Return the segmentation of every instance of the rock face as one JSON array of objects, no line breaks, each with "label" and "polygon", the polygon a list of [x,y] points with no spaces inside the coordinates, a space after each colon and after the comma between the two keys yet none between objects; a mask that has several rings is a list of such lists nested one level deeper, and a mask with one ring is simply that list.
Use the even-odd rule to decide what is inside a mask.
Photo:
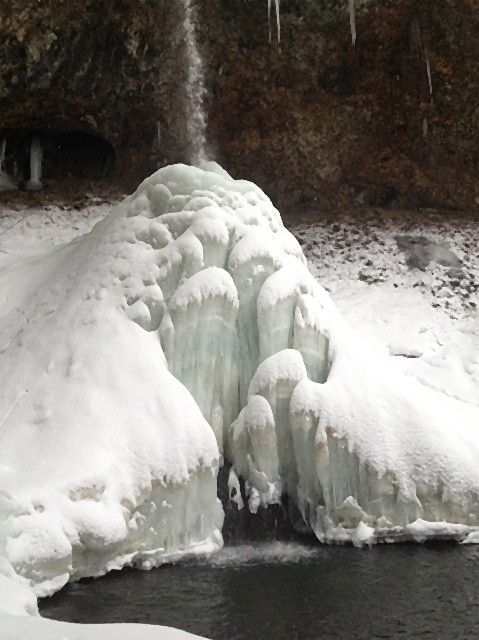
[{"label": "rock face", "polygon": [[[208,86],[209,136],[214,154],[232,174],[252,178],[284,209],[331,207],[348,200],[380,205],[427,206],[470,208],[478,205],[479,189],[477,182],[479,127],[479,5],[477,0],[420,1],[410,0],[356,0],[357,46],[352,46],[346,0],[282,0],[282,38],[280,47],[268,43],[266,0],[197,0],[200,45],[205,59]],[[9,133],[11,154],[18,156],[32,131],[44,135],[46,175],[93,164],[95,171],[107,170],[115,156],[116,173],[136,179],[163,163],[187,158],[184,94],[185,64],[180,3],[167,0],[86,0],[0,1],[0,132]],[[78,159],[74,149],[83,149]]]},{"label": "rock face", "polygon": [[184,126],[181,116],[181,85],[184,66],[179,19],[176,3],[151,0],[47,0],[33,3],[29,0],[10,0],[0,3],[0,131],[7,135],[7,167],[15,155],[20,174],[24,173],[24,152],[31,132],[38,132],[45,148],[46,177],[55,177],[67,161],[67,169],[80,174],[93,162],[95,171],[108,170],[114,158],[117,171],[135,181],[153,168],[167,154],[172,160],[185,153],[183,136],[177,134]]}]

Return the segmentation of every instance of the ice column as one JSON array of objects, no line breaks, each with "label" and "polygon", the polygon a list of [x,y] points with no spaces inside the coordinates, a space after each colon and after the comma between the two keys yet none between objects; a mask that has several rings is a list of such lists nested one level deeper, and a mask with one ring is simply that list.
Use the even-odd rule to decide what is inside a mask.
[{"label": "ice column", "polygon": [[357,35],[356,28],[355,5],[355,0],[349,0],[349,13],[350,23],[351,37],[353,46],[355,46],[356,42]]},{"label": "ice column", "polygon": [[5,157],[6,139],[2,139],[0,146],[0,192],[12,190],[16,189],[16,187],[12,180],[2,169],[3,162]]},{"label": "ice column", "polygon": [[39,138],[35,135],[32,139],[30,149],[30,179],[27,183],[26,188],[31,191],[39,190],[43,188],[41,180],[43,153]]},{"label": "ice column", "polygon": [[[275,0],[276,23],[277,31],[277,41],[279,45],[281,38],[280,8],[280,0]],[[272,4],[272,0],[268,0],[268,20],[269,40],[270,45],[272,41],[271,16]]]}]

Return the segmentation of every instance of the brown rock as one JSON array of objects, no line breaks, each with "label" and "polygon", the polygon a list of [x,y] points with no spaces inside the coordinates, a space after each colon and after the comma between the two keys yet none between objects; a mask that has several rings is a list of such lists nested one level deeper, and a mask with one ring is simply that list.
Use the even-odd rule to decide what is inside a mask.
[{"label": "brown rock", "polygon": [[[477,117],[479,67],[479,9],[477,0],[422,1],[404,0],[365,0],[358,2],[356,47],[351,44],[346,0],[282,0],[282,46],[268,45],[266,2],[240,2],[236,0],[198,0],[200,45],[205,59],[208,86],[209,138],[216,157],[233,175],[253,179],[285,210],[295,211],[320,207],[333,210],[347,201],[358,204],[465,208],[477,206],[479,155]],[[183,84],[186,72],[178,3],[165,0],[0,0],[0,135],[9,135],[8,162],[25,174],[27,140],[33,132],[40,133],[45,149],[45,179],[83,172],[87,177],[112,170],[129,186],[162,163],[187,159]],[[427,70],[429,61],[432,85],[431,98]]]}]

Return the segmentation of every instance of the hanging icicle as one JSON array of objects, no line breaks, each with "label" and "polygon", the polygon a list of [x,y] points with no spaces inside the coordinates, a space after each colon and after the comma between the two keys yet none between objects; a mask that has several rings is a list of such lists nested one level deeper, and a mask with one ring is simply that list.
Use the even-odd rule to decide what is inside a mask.
[{"label": "hanging icicle", "polygon": [[43,157],[43,151],[38,136],[34,136],[31,141],[30,148],[30,178],[26,185],[26,189],[30,191],[36,191],[42,189],[43,185],[41,181]]},{"label": "hanging icicle", "polygon": [[426,64],[426,71],[428,82],[430,97],[431,101],[431,105],[434,105],[433,87],[431,69],[428,51],[428,50],[425,44],[424,46],[424,53]]},{"label": "hanging icicle", "polygon": [[431,68],[428,50],[427,46],[422,35],[421,28],[417,17],[415,16],[411,22],[410,27],[410,41],[411,51],[419,54],[422,52],[424,58],[426,69],[426,73],[430,97],[431,105],[434,105],[433,85]]},{"label": "hanging icicle", "polygon": [[271,14],[272,0],[268,0],[268,24],[269,42],[270,46],[272,43],[272,38],[271,19]]},{"label": "hanging icicle", "polygon": [[356,28],[355,5],[355,0],[349,0],[349,11],[350,27],[351,33],[352,45],[355,46],[357,35]]},{"label": "hanging icicle", "polygon": [[280,0],[275,0],[276,19],[277,27],[277,41],[280,45],[281,35],[280,12]]},{"label": "hanging icicle", "polygon": [[[275,0],[276,28],[277,26],[277,41],[280,45],[281,35],[280,12],[280,0]],[[272,4],[272,0],[268,0],[268,25],[269,43],[272,44],[272,29],[271,22]]]},{"label": "hanging icicle", "polygon": [[3,163],[5,158],[6,146],[6,140],[7,139],[3,138],[0,143],[0,192],[13,190],[17,188],[15,184],[8,174],[3,171]]},{"label": "hanging icicle", "polygon": [[0,173],[2,170],[3,162],[5,157],[6,145],[6,140],[7,139],[3,138],[0,144]]}]

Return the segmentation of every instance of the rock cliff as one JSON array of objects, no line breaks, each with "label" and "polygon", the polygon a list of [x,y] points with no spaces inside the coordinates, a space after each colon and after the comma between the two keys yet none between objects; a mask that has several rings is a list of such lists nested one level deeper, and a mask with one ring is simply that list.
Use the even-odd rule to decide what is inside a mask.
[{"label": "rock cliff", "polygon": [[[264,0],[198,0],[198,37],[207,72],[209,123],[208,135],[214,155],[232,174],[253,179],[285,210],[330,208],[346,201],[384,206],[431,206],[456,209],[477,207],[479,200],[479,40],[479,2],[475,0],[356,0],[356,46],[352,46],[347,0],[282,0],[282,44],[268,43],[267,7]],[[163,163],[187,158],[184,98],[185,61],[179,4],[170,0],[0,0],[0,134],[8,135],[7,160],[21,175],[27,136],[38,132],[44,139],[46,178],[63,173],[113,172],[125,180],[136,180]]]}]

